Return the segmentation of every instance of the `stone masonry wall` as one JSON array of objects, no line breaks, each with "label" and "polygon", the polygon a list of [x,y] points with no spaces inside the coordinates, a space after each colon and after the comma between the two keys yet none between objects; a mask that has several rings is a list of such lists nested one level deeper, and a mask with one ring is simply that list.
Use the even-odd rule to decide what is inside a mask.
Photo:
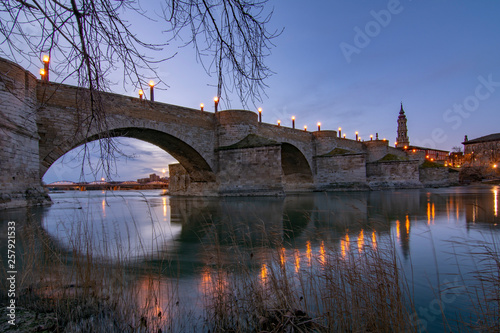
[{"label": "stone masonry wall", "polygon": [[450,169],[445,167],[439,167],[435,168],[419,168],[419,175],[421,183],[426,187],[434,187],[447,186],[451,185],[458,184],[459,180],[458,178],[459,172]]},{"label": "stone masonry wall", "polygon": [[381,188],[415,188],[422,187],[419,178],[419,165],[418,161],[386,161],[382,162],[366,163],[366,171],[367,181],[370,187],[374,189]]},{"label": "stone masonry wall", "polygon": [[349,187],[360,188],[366,186],[366,159],[365,154],[350,154],[348,155],[320,156],[315,158],[317,173],[315,177],[315,185],[318,190],[324,190]]},{"label": "stone masonry wall", "polygon": [[169,164],[169,195],[187,196],[217,196],[217,186],[215,182],[197,182],[193,181],[189,175],[186,170],[180,163],[174,164]]},{"label": "stone masonry wall", "polygon": [[50,199],[42,188],[39,171],[38,152],[38,140],[36,102],[36,90],[37,82],[34,76],[17,65],[9,61],[0,59],[0,113],[1,117],[0,132],[0,209],[10,208],[49,203]]},{"label": "stone masonry wall", "polygon": [[283,188],[281,162],[281,146],[267,146],[263,147],[223,150],[219,151],[220,169],[218,174],[219,188],[219,195],[283,195]]}]

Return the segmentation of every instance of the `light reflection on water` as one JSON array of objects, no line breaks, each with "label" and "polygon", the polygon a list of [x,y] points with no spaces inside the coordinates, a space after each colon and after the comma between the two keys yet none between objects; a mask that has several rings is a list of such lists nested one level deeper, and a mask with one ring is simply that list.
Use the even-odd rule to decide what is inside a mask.
[{"label": "light reflection on water", "polygon": [[[324,265],[327,261],[327,249],[336,248],[342,258],[362,253],[367,249],[377,250],[381,244],[392,242],[396,245],[400,258],[400,265],[404,269],[417,305],[424,308],[435,298],[435,292],[444,281],[473,268],[475,259],[469,255],[470,245],[476,241],[499,240],[498,194],[499,186],[394,191],[319,193],[289,196],[285,198],[174,198],[160,195],[161,191],[70,192],[50,194],[54,204],[41,212],[41,222],[48,235],[63,249],[71,249],[76,236],[82,238],[80,244],[93,244],[98,250],[93,252],[95,256],[112,259],[117,256],[152,267],[162,260],[168,259],[175,272],[161,271],[164,281],[151,282],[151,278],[137,273],[136,281],[145,296],[150,288],[160,288],[170,278],[178,279],[179,289],[185,291],[182,297],[194,299],[228,288],[227,273],[210,268],[217,266],[219,260],[229,263],[240,258],[241,253],[252,252],[247,255],[254,262],[250,266],[263,285],[267,283],[272,264],[266,259],[274,244],[281,244],[277,250],[282,267],[289,265],[296,272],[312,267],[314,262]],[[208,250],[216,242],[222,258],[213,258]],[[445,310],[450,311],[460,308],[464,295]],[[429,328],[440,321],[428,318]],[[153,306],[161,308],[161,301]]]}]

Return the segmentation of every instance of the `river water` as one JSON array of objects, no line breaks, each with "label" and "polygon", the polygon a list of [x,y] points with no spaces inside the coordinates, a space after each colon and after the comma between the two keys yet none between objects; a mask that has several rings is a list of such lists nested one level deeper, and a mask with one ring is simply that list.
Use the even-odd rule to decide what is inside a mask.
[{"label": "river water", "polygon": [[[182,198],[163,195],[162,190],[134,191],[100,191],[52,193],[53,206],[31,210],[29,215],[37,220],[52,243],[71,258],[73,248],[82,249],[92,244],[91,255],[108,264],[118,261],[130,266],[130,277],[136,285],[148,285],[146,276],[157,275],[159,285],[172,280],[176,280],[176,297],[184,304],[198,304],[207,276],[207,267],[213,267],[221,260],[226,263],[241,260],[241,253],[249,253],[254,263],[249,269],[256,275],[262,275],[266,267],[266,253],[273,251],[273,244],[283,244],[283,259],[296,271],[307,268],[308,262],[321,256],[325,247],[338,249],[338,256],[360,255],[367,248],[373,249],[388,243],[394,246],[398,264],[405,275],[407,288],[414,302],[414,317],[421,329],[432,331],[443,331],[443,312],[451,328],[459,321],[472,315],[470,296],[466,289],[479,283],[473,279],[484,263],[482,253],[493,246],[500,246],[500,186],[475,186],[432,189],[356,192],[312,193],[283,197],[201,198]],[[0,211],[2,234],[6,228],[7,221],[27,219],[23,210]],[[217,244],[217,259],[206,249],[212,246],[215,240]]]}]

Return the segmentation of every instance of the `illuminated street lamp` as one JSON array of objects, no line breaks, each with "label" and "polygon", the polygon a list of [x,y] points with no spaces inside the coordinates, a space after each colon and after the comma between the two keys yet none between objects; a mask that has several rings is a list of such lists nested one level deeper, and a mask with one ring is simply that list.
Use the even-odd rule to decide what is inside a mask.
[{"label": "illuminated street lamp", "polygon": [[307,125],[304,126],[304,131],[307,131]]},{"label": "illuminated street lamp", "polygon": [[292,128],[295,129],[295,116],[292,116]]},{"label": "illuminated street lamp", "polygon": [[154,88],[155,84],[153,80],[149,81],[150,91],[150,101],[154,101]]},{"label": "illuminated street lamp", "polygon": [[41,68],[40,71],[40,73],[41,81],[44,82],[46,81],[45,76],[46,74],[45,69]]},{"label": "illuminated street lamp", "polygon": [[319,122],[317,123],[318,129],[319,132],[321,129],[321,123]]},{"label": "illuminated street lamp", "polygon": [[204,109],[204,105],[202,102],[200,105],[200,109],[203,113]]},{"label": "illuminated street lamp", "polygon": [[358,131],[355,132],[356,141],[358,141]]},{"label": "illuminated street lamp", "polygon": [[341,130],[342,130],[340,126],[338,129],[338,137],[342,137],[342,133]]},{"label": "illuminated street lamp", "polygon": [[279,119],[277,122],[277,126],[280,127],[281,126],[281,122]]},{"label": "illuminated street lamp", "polygon": [[262,121],[262,108],[258,108],[259,118],[259,123],[263,122]]},{"label": "illuminated street lamp", "polygon": [[373,141],[373,135],[370,135],[370,141]]},{"label": "illuminated street lamp", "polygon": [[215,96],[213,100],[214,100],[215,112],[219,111],[218,110],[218,106],[219,100],[218,96]]},{"label": "illuminated street lamp", "polygon": [[44,68],[45,74],[44,78],[47,83],[49,80],[49,67],[50,57],[48,55],[44,55],[42,60],[44,64]]},{"label": "illuminated street lamp", "polygon": [[139,95],[140,100],[142,101],[143,99],[143,95],[144,93],[142,89],[140,89],[138,93]]}]

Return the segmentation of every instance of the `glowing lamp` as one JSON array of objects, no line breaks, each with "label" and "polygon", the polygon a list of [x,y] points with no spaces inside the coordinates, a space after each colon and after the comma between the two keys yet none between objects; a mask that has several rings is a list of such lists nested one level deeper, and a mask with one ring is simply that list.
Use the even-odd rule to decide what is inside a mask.
[{"label": "glowing lamp", "polygon": [[150,90],[150,100],[153,101],[154,101],[154,88],[155,84],[154,81],[150,80],[149,82]]},{"label": "glowing lamp", "polygon": [[259,122],[262,122],[262,108],[258,108],[259,118]]},{"label": "glowing lamp", "polygon": [[215,112],[219,111],[218,110],[218,106],[219,100],[218,96],[215,96],[213,100],[214,100]]},{"label": "glowing lamp", "polygon": [[281,124],[281,121],[279,120],[277,122],[279,128]]},{"label": "glowing lamp", "polygon": [[201,111],[205,110],[204,109],[204,104],[202,103],[201,102],[200,107]]},{"label": "glowing lamp", "polygon": [[140,100],[144,99],[143,98],[143,95],[144,93],[142,89],[141,88],[138,92]]},{"label": "glowing lamp", "polygon": [[319,122],[317,123],[318,129],[319,132],[321,129],[321,122]]},{"label": "glowing lamp", "polygon": [[304,126],[304,131],[307,131],[307,125]]},{"label": "glowing lamp", "polygon": [[292,128],[295,129],[295,116],[292,116]]},{"label": "glowing lamp", "polygon": [[49,77],[49,65],[50,57],[48,55],[44,55],[42,59],[42,60],[44,64],[44,69],[45,73],[43,79],[48,82],[49,80],[48,75]]}]

